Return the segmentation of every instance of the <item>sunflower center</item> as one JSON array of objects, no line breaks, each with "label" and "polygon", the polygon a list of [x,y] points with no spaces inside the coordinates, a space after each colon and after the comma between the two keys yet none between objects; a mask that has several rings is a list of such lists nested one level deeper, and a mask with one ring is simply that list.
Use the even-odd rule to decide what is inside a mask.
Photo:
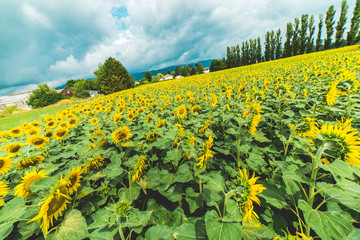
[{"label": "sunflower center", "polygon": [[18,152],[21,147],[20,145],[15,145],[10,148],[10,152],[13,153]]},{"label": "sunflower center", "polygon": [[34,145],[39,146],[37,145],[42,145],[44,143],[44,139],[40,138],[36,138],[33,142]]},{"label": "sunflower center", "polygon": [[1,159],[0,160],[0,169],[5,165],[5,161]]},{"label": "sunflower center", "polygon": [[53,122],[49,122],[48,125],[48,126],[52,127],[50,126],[54,126],[55,123]]},{"label": "sunflower center", "polygon": [[49,204],[49,207],[47,211],[47,216],[51,216],[55,214],[57,212],[61,211],[61,209],[64,205],[66,202],[66,197],[65,197],[58,193],[59,194],[56,194]]},{"label": "sunflower center", "polygon": [[71,186],[72,186],[76,183],[77,179],[77,175],[73,174],[75,175],[71,175],[68,179],[70,182]]},{"label": "sunflower center", "polygon": [[20,130],[16,129],[11,132],[14,134],[19,134],[20,132]]},{"label": "sunflower center", "polygon": [[57,136],[60,137],[64,136],[66,132],[65,130],[61,130],[57,132]]}]

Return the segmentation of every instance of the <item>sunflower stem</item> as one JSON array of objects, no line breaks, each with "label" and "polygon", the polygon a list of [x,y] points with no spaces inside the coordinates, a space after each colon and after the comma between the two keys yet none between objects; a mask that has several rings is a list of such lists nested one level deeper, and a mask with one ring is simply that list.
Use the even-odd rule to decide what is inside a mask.
[{"label": "sunflower stem", "polygon": [[232,197],[230,196],[232,196],[237,192],[239,191],[235,189],[233,190],[232,190],[225,194],[224,207],[223,212],[223,216],[227,215],[226,214],[226,209],[228,200]]},{"label": "sunflower stem", "polygon": [[[313,207],[313,205],[315,194],[316,177],[318,169],[318,162],[323,154],[326,147],[325,144],[322,144],[319,148],[316,154],[315,158],[312,159],[312,163],[311,178],[313,180],[310,184],[309,188],[308,203],[311,208]],[[310,231],[311,229],[308,223],[306,225],[306,236],[308,236],[310,235]]]}]

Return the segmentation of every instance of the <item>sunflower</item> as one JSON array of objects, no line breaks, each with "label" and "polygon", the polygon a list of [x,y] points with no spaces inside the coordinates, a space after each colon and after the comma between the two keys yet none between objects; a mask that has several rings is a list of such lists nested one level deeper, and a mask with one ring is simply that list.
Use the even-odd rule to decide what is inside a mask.
[{"label": "sunflower", "polygon": [[242,197],[240,204],[242,210],[243,216],[243,221],[246,222],[256,223],[259,218],[258,216],[253,209],[253,202],[255,202],[259,205],[260,205],[260,201],[258,197],[256,195],[260,193],[264,190],[267,189],[261,184],[255,184],[258,178],[260,177],[255,177],[255,173],[253,173],[253,175],[249,180],[249,176],[246,170],[247,169],[240,170],[242,169],[239,169],[240,177],[238,177],[238,180],[241,184],[243,188]]},{"label": "sunflower", "polygon": [[33,125],[35,127],[41,126],[42,124],[42,122],[40,121],[36,121],[30,124]]},{"label": "sunflower", "polygon": [[291,130],[292,130],[296,127],[295,132],[296,135],[300,136],[313,138],[316,137],[316,136],[319,131],[317,124],[314,119],[308,116],[307,116],[304,118],[300,119],[297,125],[293,124],[294,125],[290,125]]},{"label": "sunflower", "polygon": [[62,212],[66,209],[66,204],[69,203],[70,197],[67,189],[68,181],[67,181],[61,177],[59,181],[52,194],[45,199],[41,204],[39,214],[28,222],[31,222],[42,219],[42,223],[40,227],[45,234],[48,232],[49,227],[53,225],[53,219],[57,220],[58,216],[62,216]]},{"label": "sunflower", "polygon": [[50,130],[46,131],[46,132],[44,136],[47,138],[51,138],[52,137],[54,133]]},{"label": "sunflower", "polygon": [[29,144],[34,146],[38,149],[44,148],[45,146],[49,141],[49,139],[45,137],[41,136],[30,136],[32,137],[28,138],[28,142]]},{"label": "sunflower", "polygon": [[332,158],[339,158],[352,165],[356,166],[360,168],[360,139],[357,135],[359,131],[351,127],[351,119],[347,119],[344,123],[330,124],[323,124],[321,128],[320,133],[323,137],[325,142],[329,142],[335,151],[331,151],[332,154],[327,158],[328,160]]},{"label": "sunflower", "polygon": [[100,140],[98,144],[100,150],[101,149],[106,149],[110,146],[109,145],[107,138],[104,138]]},{"label": "sunflower", "polygon": [[44,160],[44,157],[40,155],[39,156],[27,157],[29,158],[22,159],[17,163],[15,164],[15,168],[19,170],[21,170],[28,169],[28,168],[36,166]]},{"label": "sunflower", "polygon": [[52,121],[54,119],[53,116],[49,115],[46,115],[42,118],[47,122]]},{"label": "sunflower", "polygon": [[127,121],[132,121],[134,119],[135,115],[136,114],[132,111],[130,111],[127,116]]},{"label": "sunflower", "polygon": [[145,121],[147,123],[151,122],[152,120],[153,115],[154,117],[154,113],[150,113],[147,117]]},{"label": "sunflower", "polygon": [[209,138],[206,143],[205,143],[203,152],[199,158],[197,159],[198,161],[199,162],[195,165],[198,166],[201,168],[206,168],[206,163],[208,159],[213,157],[212,152],[211,150],[210,150],[213,144],[213,137],[211,136],[209,136]]},{"label": "sunflower", "polygon": [[89,159],[91,160],[87,162],[83,167],[84,170],[83,171],[87,173],[88,172],[93,169],[97,169],[102,166],[103,166],[103,163],[105,159],[99,154],[97,154],[95,158]]},{"label": "sunflower", "polygon": [[99,122],[98,118],[92,118],[90,121],[91,125],[95,125]]},{"label": "sunflower", "polygon": [[122,119],[122,115],[120,114],[115,114],[112,119],[113,119],[114,122],[117,122],[121,120]]},{"label": "sunflower", "polygon": [[196,113],[200,111],[201,110],[201,106],[197,105],[194,105],[191,110],[192,113]]},{"label": "sunflower", "polygon": [[256,128],[260,122],[261,116],[261,114],[258,114],[254,116],[252,120],[251,125],[249,130],[250,130],[251,135],[255,134],[256,130]]},{"label": "sunflower", "polygon": [[0,199],[6,195],[8,193],[9,189],[8,185],[5,183],[0,181]]},{"label": "sunflower", "polygon": [[132,181],[134,182],[139,179],[140,179],[140,178],[143,174],[143,172],[145,168],[146,161],[147,159],[145,157],[141,156],[138,161],[135,167],[136,171],[135,172],[132,176]]},{"label": "sunflower", "polygon": [[339,95],[337,87],[338,83],[339,82],[333,81],[335,82],[332,82],[330,87],[326,95],[326,102],[328,106],[330,106],[334,105],[336,100]]},{"label": "sunflower", "polygon": [[26,129],[27,136],[28,135],[39,135],[41,132],[41,130],[36,127],[30,127]]},{"label": "sunflower", "polygon": [[22,143],[10,143],[12,144],[5,145],[4,148],[7,152],[8,150],[8,155],[11,157],[20,155],[21,154],[19,150],[21,149],[24,144]]},{"label": "sunflower", "polygon": [[8,131],[9,135],[13,137],[17,137],[23,134],[23,132],[21,128],[20,127],[17,127],[13,128]]},{"label": "sunflower", "polygon": [[176,112],[176,116],[180,118],[181,119],[185,119],[185,117],[186,119],[187,109],[185,105],[181,105],[181,107],[180,105]]},{"label": "sunflower", "polygon": [[64,138],[69,132],[68,128],[59,128],[55,131],[54,136],[54,138],[58,140],[60,140],[64,139]]},{"label": "sunflower", "polygon": [[11,164],[12,162],[11,158],[2,156],[0,156],[0,175],[3,174],[7,173],[11,168]]},{"label": "sunflower", "polygon": [[217,96],[214,94],[212,94],[211,105],[213,108],[216,107],[218,100]]},{"label": "sunflower", "polygon": [[80,181],[82,177],[81,175],[83,172],[84,171],[80,168],[82,167],[75,167],[77,168],[73,168],[69,174],[66,179],[67,179],[68,183],[67,187],[69,192],[69,194],[73,194],[73,192],[76,192],[78,187],[80,186]]},{"label": "sunflower", "polygon": [[62,122],[58,125],[62,128],[69,128],[69,126],[68,122],[64,121]]},{"label": "sunflower", "polygon": [[152,142],[156,140],[159,136],[159,135],[156,131],[154,132],[153,132],[147,135],[146,139],[148,142]]},{"label": "sunflower", "polygon": [[133,135],[130,133],[130,129],[126,126],[123,126],[123,127],[113,132],[112,131],[111,137],[112,141],[116,144],[117,144],[123,141],[130,139],[130,137]]},{"label": "sunflower", "polygon": [[51,120],[47,122],[46,125],[47,128],[55,128],[57,124],[58,123],[54,120]]},{"label": "sunflower", "polygon": [[157,122],[159,123],[155,126],[158,128],[164,127],[166,124],[166,120],[164,119],[159,119],[158,117]]},{"label": "sunflower", "polygon": [[22,179],[20,184],[18,184],[15,188],[15,196],[18,196],[23,198],[26,199],[32,194],[30,186],[32,183],[44,178],[45,178],[47,173],[43,170],[38,172],[34,168],[32,172],[25,172],[25,176],[21,176]]}]

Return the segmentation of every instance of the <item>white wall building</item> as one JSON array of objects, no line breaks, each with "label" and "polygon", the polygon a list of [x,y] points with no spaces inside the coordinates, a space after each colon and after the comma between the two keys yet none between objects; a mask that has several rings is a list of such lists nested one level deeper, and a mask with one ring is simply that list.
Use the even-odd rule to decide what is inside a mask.
[{"label": "white wall building", "polygon": [[20,109],[31,109],[31,107],[27,105],[27,101],[29,100],[29,97],[32,93],[32,91],[28,91],[28,92],[21,93],[4,96],[0,96],[0,109],[3,109],[7,107],[15,105]]}]

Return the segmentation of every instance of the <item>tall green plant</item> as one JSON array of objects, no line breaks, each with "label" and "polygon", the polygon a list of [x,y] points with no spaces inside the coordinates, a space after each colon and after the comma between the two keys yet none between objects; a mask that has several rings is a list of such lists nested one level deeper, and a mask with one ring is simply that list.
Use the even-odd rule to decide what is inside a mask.
[{"label": "tall green plant", "polygon": [[347,19],[346,15],[348,10],[347,0],[343,0],[342,3],[341,7],[341,11],[338,23],[337,22],[335,37],[335,47],[340,47],[344,41],[342,38],[345,30],[345,24]]},{"label": "tall green plant", "polygon": [[326,38],[324,41],[324,47],[325,49],[329,49],[331,46],[332,38],[334,31],[334,30],[333,26],[335,22],[334,20],[334,16],[336,11],[334,9],[334,5],[331,5],[326,13],[325,23],[326,27]]}]

